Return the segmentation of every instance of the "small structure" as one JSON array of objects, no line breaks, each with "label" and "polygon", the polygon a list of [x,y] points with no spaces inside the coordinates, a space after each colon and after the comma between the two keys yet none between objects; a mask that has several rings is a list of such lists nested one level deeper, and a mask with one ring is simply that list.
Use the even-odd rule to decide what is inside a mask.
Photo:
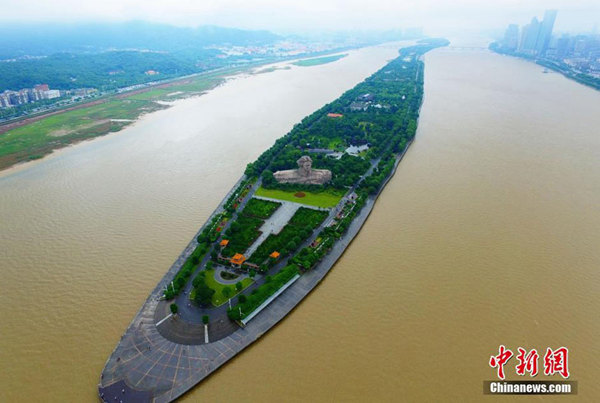
[{"label": "small structure", "polygon": [[328,112],[327,117],[332,118],[339,118],[343,117],[343,114],[335,113],[329,113]]},{"label": "small structure", "polygon": [[276,251],[273,251],[269,256],[270,258],[277,259],[280,255],[280,253]]},{"label": "small structure", "polygon": [[322,169],[312,169],[312,159],[306,155],[298,159],[297,162],[299,168],[295,170],[290,170],[278,171],[273,174],[274,178],[280,183],[309,184],[314,184],[321,185],[330,181],[332,177],[331,171]]},{"label": "small structure", "polygon": [[238,267],[239,269],[246,259],[244,255],[239,253],[236,253],[230,260],[231,264]]},{"label": "small structure", "polygon": [[360,146],[353,145],[349,146],[345,151],[348,155],[356,156],[362,152],[368,150],[369,148],[368,144],[358,145]]},{"label": "small structure", "polygon": [[222,239],[224,240],[221,240],[220,244],[219,244],[221,248],[223,248],[227,246],[229,242],[230,241],[226,239]]},{"label": "small structure", "polygon": [[260,266],[256,264],[245,261],[247,262],[244,262],[243,266],[247,268],[253,269],[257,271],[260,269]]},{"label": "small structure", "polygon": [[368,102],[358,101],[353,101],[349,106],[351,111],[365,111],[368,109],[369,105],[369,103]]}]

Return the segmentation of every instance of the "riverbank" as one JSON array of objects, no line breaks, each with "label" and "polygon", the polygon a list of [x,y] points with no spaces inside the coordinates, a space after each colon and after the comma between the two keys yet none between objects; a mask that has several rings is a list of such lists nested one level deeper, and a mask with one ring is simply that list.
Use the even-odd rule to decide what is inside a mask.
[{"label": "riverbank", "polygon": [[[134,123],[144,115],[170,107],[171,102],[182,99],[201,95],[222,84],[228,77],[236,74],[252,72],[261,66],[267,66],[314,57],[313,53],[302,57],[289,57],[276,60],[267,60],[246,65],[220,69],[165,81],[143,88],[116,94],[107,95],[91,101],[0,124],[0,171],[17,164],[41,159],[54,151],[83,141],[118,132]],[[325,54],[339,52],[339,49]],[[331,56],[338,60],[339,56]]]},{"label": "riverbank", "polygon": [[541,58],[536,58],[512,52],[501,51],[500,49],[490,44],[489,49],[498,54],[510,56],[535,63],[541,66],[552,70],[561,74],[567,78],[594,89],[600,91],[600,78],[596,78],[586,74],[575,71],[572,67],[562,62]]}]

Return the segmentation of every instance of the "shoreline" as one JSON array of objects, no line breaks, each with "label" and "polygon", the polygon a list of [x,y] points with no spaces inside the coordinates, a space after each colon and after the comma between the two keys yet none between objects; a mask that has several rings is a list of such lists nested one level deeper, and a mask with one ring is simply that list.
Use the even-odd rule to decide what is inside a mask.
[{"label": "shoreline", "polygon": [[[575,72],[562,70],[551,61],[544,59],[539,59],[522,56],[518,54],[514,53],[502,52],[488,46],[488,50],[489,50],[496,54],[505,56],[509,56],[517,59],[526,61],[534,63],[536,65],[552,70],[552,71],[560,74],[564,77],[577,83],[600,92],[600,86],[589,83],[583,80],[577,76]],[[586,75],[590,78],[592,76]]]},{"label": "shoreline", "polygon": [[[0,178],[9,172],[14,168],[18,169],[43,160],[58,151],[68,149],[73,146],[117,133],[134,124],[146,115],[172,107],[175,101],[202,96],[223,84],[232,77],[245,74],[258,74],[257,69],[267,69],[271,66],[279,67],[296,61],[331,55],[336,55],[340,53],[384,44],[386,43],[357,47],[345,48],[303,56],[296,56],[275,60],[264,61],[243,66],[227,67],[166,80],[144,88],[113,94],[109,94],[87,102],[53,110],[37,115],[18,118],[14,120],[0,123],[0,136],[13,130],[24,127],[54,116],[59,116],[66,113],[102,105],[117,100],[125,100],[130,97],[161,89],[167,90],[171,87],[185,84],[192,80],[204,78],[215,81],[200,91],[180,91],[177,98],[170,100],[157,99],[152,101],[156,105],[156,109],[141,112],[136,118],[125,121],[121,119],[111,119],[111,121],[122,123],[117,130],[111,130],[95,135],[70,139],[64,142],[49,141],[35,150],[35,154],[28,156],[19,155],[24,152],[29,153],[28,151],[20,151],[0,156]],[[54,136],[53,140],[61,138]]]}]

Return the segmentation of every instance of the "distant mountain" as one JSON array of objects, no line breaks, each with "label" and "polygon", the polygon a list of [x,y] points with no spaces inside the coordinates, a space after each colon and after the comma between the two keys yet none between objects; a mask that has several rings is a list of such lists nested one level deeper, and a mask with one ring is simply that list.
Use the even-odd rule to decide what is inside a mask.
[{"label": "distant mountain", "polygon": [[201,48],[212,45],[239,45],[268,44],[281,38],[277,35],[267,31],[258,31],[209,26],[202,26],[195,28],[182,27],[138,21],[119,23],[62,24],[50,23],[42,23],[6,24],[0,27],[0,59],[6,59],[27,56],[42,56],[65,52],[80,53],[91,53],[109,50],[138,49],[175,52]]}]

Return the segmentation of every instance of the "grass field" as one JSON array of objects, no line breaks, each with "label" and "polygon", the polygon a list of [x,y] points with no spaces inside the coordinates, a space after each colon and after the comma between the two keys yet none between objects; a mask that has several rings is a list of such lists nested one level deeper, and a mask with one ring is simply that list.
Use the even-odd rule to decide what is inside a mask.
[{"label": "grass field", "polygon": [[[222,293],[223,288],[226,286],[216,281],[214,277],[215,273],[215,269],[211,269],[206,271],[206,283],[210,288],[215,290],[215,293],[212,298],[212,304],[216,306],[220,306],[228,300]],[[242,290],[246,288],[253,283],[254,279],[246,278],[241,281],[243,286]],[[228,286],[232,289],[232,293],[230,298],[237,294],[234,284]]]},{"label": "grass field", "polygon": [[347,54],[340,54],[342,55],[337,55],[321,57],[317,58],[300,60],[292,63],[297,66],[307,67],[324,64],[334,62],[349,55]]},{"label": "grass field", "polygon": [[258,196],[266,197],[281,200],[294,202],[319,207],[328,208],[336,206],[344,194],[344,191],[328,189],[318,193],[313,192],[303,191],[305,197],[295,197],[296,191],[289,191],[273,189],[266,189],[261,186],[255,193]]},{"label": "grass field", "polygon": [[216,73],[189,78],[169,84],[159,88],[153,88],[147,91],[127,96],[113,96],[108,98],[101,103],[55,114],[10,130],[0,135],[0,170],[19,162],[40,158],[56,149],[61,148],[72,143],[118,131],[135,121],[143,114],[166,108],[155,101],[161,100],[170,101],[199,94],[217,85],[222,82],[224,73]]}]

